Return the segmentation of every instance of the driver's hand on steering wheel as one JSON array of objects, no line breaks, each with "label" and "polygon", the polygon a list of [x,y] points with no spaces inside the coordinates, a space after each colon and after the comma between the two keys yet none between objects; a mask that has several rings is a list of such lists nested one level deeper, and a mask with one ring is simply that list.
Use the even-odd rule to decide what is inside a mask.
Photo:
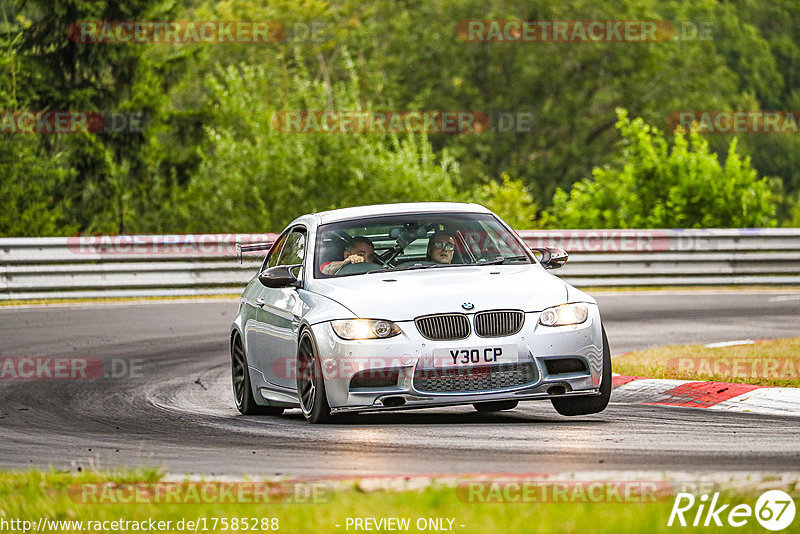
[{"label": "driver's hand on steering wheel", "polygon": [[354,254],[349,256],[344,260],[343,265],[349,264],[360,263],[365,261],[364,258],[357,254]]}]

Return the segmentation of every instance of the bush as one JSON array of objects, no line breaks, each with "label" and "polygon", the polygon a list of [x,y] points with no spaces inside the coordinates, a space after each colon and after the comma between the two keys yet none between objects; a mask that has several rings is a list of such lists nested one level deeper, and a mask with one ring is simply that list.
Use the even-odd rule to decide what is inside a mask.
[{"label": "bush", "polygon": [[662,133],[639,118],[630,121],[624,109],[618,109],[616,127],[623,137],[622,166],[593,169],[594,179],[584,179],[574,184],[569,193],[559,189],[554,196],[553,206],[543,219],[547,226],[569,228],[702,228],[725,227],[764,227],[775,226],[776,199],[769,179],[758,178],[756,170],[751,167],[749,157],[742,158],[737,151],[737,139],[731,141],[724,166],[720,164],[715,153],[710,152],[707,141],[695,132],[686,133],[676,130],[671,150]]},{"label": "bush", "polygon": [[478,203],[490,209],[506,221],[512,228],[521,230],[534,228],[534,220],[536,213],[536,205],[530,193],[521,181],[512,179],[506,174],[502,174],[502,183],[493,180],[484,185],[477,186],[474,190],[469,192],[465,197],[465,201]]}]

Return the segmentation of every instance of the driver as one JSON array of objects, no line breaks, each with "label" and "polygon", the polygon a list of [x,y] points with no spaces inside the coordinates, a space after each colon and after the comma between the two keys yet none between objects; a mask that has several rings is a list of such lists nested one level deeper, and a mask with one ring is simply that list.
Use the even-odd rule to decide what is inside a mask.
[{"label": "driver", "polygon": [[343,254],[345,260],[341,261],[333,261],[322,264],[320,268],[322,273],[328,275],[334,275],[345,265],[364,262],[373,262],[374,256],[374,246],[369,238],[362,236],[357,236],[351,240]]},{"label": "driver", "polygon": [[455,245],[455,241],[452,235],[444,231],[437,231],[429,240],[427,251],[427,257],[428,261],[432,261],[439,264],[451,264],[454,255]]}]

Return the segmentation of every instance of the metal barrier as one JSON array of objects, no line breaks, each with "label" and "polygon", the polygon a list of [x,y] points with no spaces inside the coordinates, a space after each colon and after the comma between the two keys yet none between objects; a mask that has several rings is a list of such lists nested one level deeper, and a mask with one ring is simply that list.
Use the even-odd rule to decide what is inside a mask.
[{"label": "metal barrier", "polygon": [[[275,240],[276,234],[209,234],[204,235],[130,236],[79,236],[63,238],[0,238],[0,300],[21,299],[237,294],[258,269],[264,255],[256,255],[241,265],[236,262],[235,244]],[[704,229],[700,230],[547,230],[518,232],[530,247],[558,246],[570,252],[569,264],[553,273],[576,286],[627,286],[800,285],[800,229]]]},{"label": "metal barrier", "polygon": [[777,229],[707,229],[665,230],[577,230],[525,231],[518,232],[530,247],[553,245],[562,247],[571,254],[567,265],[555,272],[562,278],[576,286],[633,286],[800,285],[800,229],[781,228]]}]

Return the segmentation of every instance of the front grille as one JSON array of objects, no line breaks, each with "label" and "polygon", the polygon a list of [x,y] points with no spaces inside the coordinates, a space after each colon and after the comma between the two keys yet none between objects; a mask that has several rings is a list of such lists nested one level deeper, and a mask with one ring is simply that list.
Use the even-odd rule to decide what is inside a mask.
[{"label": "front grille", "polygon": [[421,317],[415,319],[415,323],[422,336],[428,339],[435,340],[452,340],[463,339],[469,336],[470,330],[469,321],[465,315],[461,314],[440,314]]},{"label": "front grille", "polygon": [[535,382],[537,374],[534,367],[531,363],[517,363],[486,366],[478,366],[465,368],[417,369],[414,376],[414,388],[421,392],[469,392],[513,388]]},{"label": "front grille", "polygon": [[480,312],[475,315],[475,330],[476,334],[482,337],[499,337],[512,335],[520,331],[524,322],[524,312],[515,310],[499,310],[497,311],[490,311]]}]

